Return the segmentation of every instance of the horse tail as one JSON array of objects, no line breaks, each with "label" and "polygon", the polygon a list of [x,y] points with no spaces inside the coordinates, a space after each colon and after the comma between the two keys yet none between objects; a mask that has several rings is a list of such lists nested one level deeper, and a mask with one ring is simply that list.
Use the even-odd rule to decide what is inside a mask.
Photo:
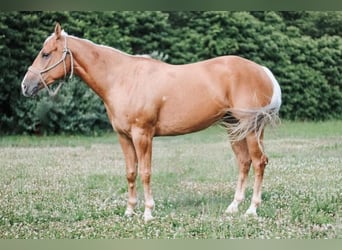
[{"label": "horse tail", "polygon": [[262,132],[267,125],[269,125],[273,127],[279,123],[279,111],[281,104],[281,90],[278,82],[275,78],[271,71],[267,68],[263,66],[263,69],[270,79],[273,85],[273,92],[272,97],[270,103],[266,106],[258,108],[244,109],[230,108],[224,117],[223,116],[222,125],[227,129],[231,142],[238,141],[245,139],[247,135],[253,132],[256,134],[257,140],[260,148],[263,153],[263,148],[260,140]]}]

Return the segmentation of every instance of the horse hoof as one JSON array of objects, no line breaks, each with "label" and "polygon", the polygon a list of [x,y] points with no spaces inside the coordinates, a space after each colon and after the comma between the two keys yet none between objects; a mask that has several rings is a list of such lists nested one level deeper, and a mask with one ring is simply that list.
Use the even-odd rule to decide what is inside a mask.
[{"label": "horse hoof", "polygon": [[238,212],[238,207],[233,205],[232,205],[228,206],[228,207],[225,212],[227,214],[234,214]]},{"label": "horse hoof", "polygon": [[144,219],[145,223],[147,223],[155,219],[151,214],[147,215],[144,215]]},{"label": "horse hoof", "polygon": [[258,216],[255,209],[252,208],[251,210],[251,208],[247,210],[245,214],[245,217],[254,217],[254,218],[258,217]]},{"label": "horse hoof", "polygon": [[128,208],[127,208],[124,215],[127,217],[131,217],[135,214],[133,210],[134,209]]}]

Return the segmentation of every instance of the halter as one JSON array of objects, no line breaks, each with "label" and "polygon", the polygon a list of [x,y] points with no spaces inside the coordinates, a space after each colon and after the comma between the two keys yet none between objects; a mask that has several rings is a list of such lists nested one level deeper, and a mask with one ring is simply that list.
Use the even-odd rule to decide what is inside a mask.
[{"label": "halter", "polygon": [[[68,79],[69,81],[72,78],[74,69],[74,62],[73,55],[71,51],[67,46],[67,36],[65,36],[65,41],[64,45],[62,58],[54,64],[42,70],[38,70],[33,68],[32,66],[28,68],[28,71],[30,71],[34,73],[39,75],[40,79],[44,86],[47,90],[50,96],[55,96],[58,92],[63,84],[65,83],[65,79],[67,75],[66,65],[66,61],[65,60],[68,53],[70,56],[71,64],[71,68],[70,75]],[[63,63],[64,71],[64,80],[59,82],[58,86],[57,87],[53,92],[52,88],[51,90],[43,78],[43,74],[58,66],[61,63]]]}]

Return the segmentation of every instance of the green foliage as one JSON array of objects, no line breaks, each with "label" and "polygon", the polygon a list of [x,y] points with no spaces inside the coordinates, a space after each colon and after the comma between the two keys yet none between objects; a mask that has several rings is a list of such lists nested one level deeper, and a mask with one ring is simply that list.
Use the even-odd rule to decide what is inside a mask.
[{"label": "green foliage", "polygon": [[2,12],[0,18],[0,65],[1,69],[0,82],[0,133],[18,134],[25,133],[91,133],[97,130],[106,130],[110,129],[101,100],[85,87],[83,83],[78,79],[64,87],[57,98],[51,99],[44,94],[34,99],[24,98],[20,92],[20,83],[27,69],[40,49],[44,40],[53,30],[54,25],[57,20],[69,34],[89,39],[97,43],[108,45],[132,54],[148,54],[174,64],[188,63],[228,54],[235,54],[252,60],[267,66],[275,73],[283,92],[283,104],[281,110],[281,117],[287,119],[310,120],[341,119],[342,109],[342,68],[342,12],[242,12],[210,11],[202,12],[124,11],[122,12]]},{"label": "green foliage", "polygon": [[46,134],[53,133],[71,133],[76,131],[82,133],[89,134],[93,134],[109,128],[109,124],[103,103],[87,86],[77,79],[77,80],[65,84],[65,85],[58,95],[52,98],[47,95],[42,96],[37,105],[36,110],[36,115],[38,118],[38,122],[36,128],[37,132]]}]

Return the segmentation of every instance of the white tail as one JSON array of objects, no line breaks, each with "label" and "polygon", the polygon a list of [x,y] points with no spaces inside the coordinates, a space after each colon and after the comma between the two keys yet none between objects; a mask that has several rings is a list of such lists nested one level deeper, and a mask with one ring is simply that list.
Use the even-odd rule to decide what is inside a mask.
[{"label": "white tail", "polygon": [[279,84],[272,73],[267,67],[262,67],[271,80],[273,84],[273,94],[270,102],[267,106],[259,108],[253,109],[229,109],[227,113],[224,117],[222,121],[222,125],[227,129],[231,141],[239,141],[245,138],[250,133],[254,131],[257,137],[260,149],[263,151],[260,141],[260,137],[262,132],[267,125],[274,126],[279,122],[279,111],[281,104],[281,90]]}]

